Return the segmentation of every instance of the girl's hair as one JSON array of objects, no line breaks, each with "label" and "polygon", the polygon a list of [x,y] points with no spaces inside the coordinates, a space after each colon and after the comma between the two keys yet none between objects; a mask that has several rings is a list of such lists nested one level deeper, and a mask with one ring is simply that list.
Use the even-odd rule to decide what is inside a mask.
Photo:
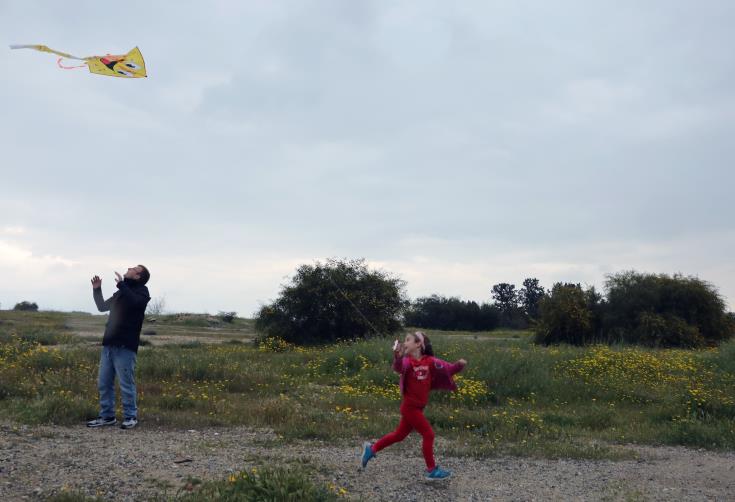
[{"label": "girl's hair", "polygon": [[423,338],[423,345],[421,351],[423,355],[434,356],[433,348],[430,341],[428,337],[425,333],[421,332],[417,332],[412,335],[416,341],[420,343]]}]

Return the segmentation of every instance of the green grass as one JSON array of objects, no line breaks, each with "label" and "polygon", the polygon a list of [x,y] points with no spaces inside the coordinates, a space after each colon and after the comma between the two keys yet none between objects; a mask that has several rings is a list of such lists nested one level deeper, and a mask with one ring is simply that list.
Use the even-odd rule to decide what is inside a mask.
[{"label": "green grass", "polygon": [[10,343],[15,339],[35,343],[46,346],[73,343],[79,342],[76,338],[66,331],[65,324],[66,315],[54,312],[28,312],[2,311],[0,315],[0,344]]},{"label": "green grass", "polygon": [[[283,467],[276,467],[260,465],[232,473],[222,480],[205,481],[190,477],[177,489],[167,483],[154,482],[160,489],[158,494],[147,499],[156,502],[208,502],[212,501],[233,502],[264,502],[268,501],[297,502],[334,502],[347,495],[347,491],[331,482],[316,480],[323,477],[306,461],[297,464],[293,462]],[[81,492],[73,490],[65,490],[45,498],[49,502],[101,502],[102,498],[88,496]]]},{"label": "green grass", "polygon": [[307,466],[271,467],[254,467],[248,470],[242,470],[231,474],[224,480],[188,483],[185,488],[191,491],[181,493],[174,499],[186,502],[206,502],[215,500],[229,502],[293,501],[326,502],[339,500],[339,495],[346,495],[346,491],[332,484],[313,482],[314,472]]},{"label": "green grass", "polygon": [[[470,363],[458,379],[458,393],[434,393],[425,413],[452,453],[480,457],[507,454],[548,457],[603,458],[632,458],[627,443],[683,445],[726,450],[735,450],[735,340],[709,350],[659,350],[624,347],[538,347],[524,333],[509,341],[506,336],[482,339],[441,332],[430,332],[436,355],[450,361],[463,357]],[[194,427],[198,425],[240,425],[271,428],[282,440],[318,439],[340,444],[378,437],[394,428],[399,418],[397,376],[390,369],[391,340],[379,339],[303,350],[281,343],[260,347],[244,343],[170,345],[142,348],[139,354],[137,376],[142,424],[147,422],[173,427]],[[77,424],[97,414],[96,375],[100,348],[81,345],[47,346],[16,334],[32,332],[40,319],[52,336],[67,336],[62,316],[7,316],[3,311],[0,315],[0,417],[28,424],[46,423]]]},{"label": "green grass", "polygon": [[216,315],[189,313],[177,313],[179,314],[148,315],[147,319],[155,319],[155,325],[193,327],[216,327],[246,330],[252,330],[254,326],[254,320],[245,318],[236,317],[230,322],[225,322],[220,315]]},{"label": "green grass", "polygon": [[443,338],[447,337],[455,339],[470,339],[474,340],[517,342],[529,341],[533,339],[533,332],[530,330],[504,329],[503,328],[490,331],[485,331],[433,330],[421,328],[407,327],[407,332],[421,331],[428,335],[432,342],[435,337]]}]

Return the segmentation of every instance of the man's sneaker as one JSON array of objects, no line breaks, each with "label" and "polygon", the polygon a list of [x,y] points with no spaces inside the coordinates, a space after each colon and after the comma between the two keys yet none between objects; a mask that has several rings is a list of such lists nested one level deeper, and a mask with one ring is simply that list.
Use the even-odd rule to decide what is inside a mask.
[{"label": "man's sneaker", "polygon": [[363,443],[363,451],[361,459],[361,468],[365,469],[370,459],[375,458],[375,454],[372,450],[372,445],[368,442]]},{"label": "man's sneaker", "polygon": [[137,418],[133,417],[128,417],[122,422],[121,427],[123,429],[131,429],[135,427],[138,423],[138,422]]},{"label": "man's sneaker", "polygon": [[437,466],[431,471],[426,474],[426,479],[430,481],[447,479],[451,477],[451,472],[446,470],[441,469],[441,468]]},{"label": "man's sneaker", "polygon": [[94,419],[87,422],[87,427],[95,428],[97,427],[117,425],[117,421],[115,417],[98,417]]}]

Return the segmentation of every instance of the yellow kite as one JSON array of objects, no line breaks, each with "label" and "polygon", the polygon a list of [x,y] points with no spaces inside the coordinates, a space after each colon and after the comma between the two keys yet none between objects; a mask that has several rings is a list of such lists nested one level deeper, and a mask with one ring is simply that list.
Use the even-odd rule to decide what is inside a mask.
[{"label": "yellow kite", "polygon": [[62,56],[57,60],[57,64],[64,69],[70,69],[84,67],[84,65],[70,67],[61,65],[61,59],[71,59],[83,61],[91,73],[102,75],[127,78],[136,78],[147,77],[145,64],[140,50],[136,47],[123,55],[89,56],[91,57],[78,57],[51,49],[44,45],[11,45],[10,49],[18,49],[27,48],[50,53]]}]

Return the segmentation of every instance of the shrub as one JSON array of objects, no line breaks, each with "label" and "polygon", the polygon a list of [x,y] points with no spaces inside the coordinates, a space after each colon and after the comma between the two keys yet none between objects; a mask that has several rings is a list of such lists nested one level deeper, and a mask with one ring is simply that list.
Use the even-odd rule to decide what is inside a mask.
[{"label": "shrub", "polygon": [[692,347],[718,343],[731,337],[735,329],[735,324],[725,311],[725,302],[713,286],[698,278],[679,275],[649,274],[627,271],[609,276],[606,282],[607,300],[605,311],[605,329],[612,338],[621,338],[628,342],[659,346],[679,346]]},{"label": "shrub", "polygon": [[535,341],[542,344],[567,343],[581,345],[590,342],[594,334],[594,321],[593,314],[588,304],[589,297],[579,284],[563,283],[556,283],[552,288],[551,293],[540,302],[540,319],[535,328]]},{"label": "shrub", "polygon": [[713,345],[730,338],[735,330],[735,322],[725,310],[725,302],[713,286],[695,277],[644,274],[628,271],[608,276],[606,283],[607,299],[593,289],[583,290],[579,284],[555,284],[549,297],[544,298],[541,303],[541,318],[536,328],[536,342],[545,344],[565,342],[578,345],[600,340],[609,343],[621,342],[660,347],[700,347],[708,344]]},{"label": "shrub", "polygon": [[236,317],[237,313],[238,312],[230,311],[231,312],[223,311],[219,311],[218,316],[223,322],[228,323],[232,323]]},{"label": "shrub", "polygon": [[18,311],[28,311],[37,312],[38,310],[38,305],[34,302],[33,302],[24,301],[20,302],[15,305],[13,310]]},{"label": "shrub", "polygon": [[337,488],[333,485],[318,485],[313,482],[314,475],[303,468],[263,467],[232,473],[225,481],[211,481],[203,483],[200,488],[192,493],[181,496],[180,500],[189,502],[218,500],[227,501],[255,502],[260,501],[337,501],[339,495],[346,492]]},{"label": "shrub", "polygon": [[311,344],[368,338],[378,335],[392,335],[401,328],[400,318],[406,306],[403,281],[382,271],[369,270],[364,260],[328,260],[325,264],[303,265],[298,268],[290,283],[283,286],[279,298],[269,305],[263,306],[256,315],[255,329],[263,337],[276,337],[295,344]]},{"label": "shrub", "polygon": [[698,328],[687,323],[679,317],[671,314],[661,315],[650,312],[641,312],[638,317],[637,325],[630,334],[629,341],[650,346],[679,347],[696,347],[704,345],[705,341]]}]

